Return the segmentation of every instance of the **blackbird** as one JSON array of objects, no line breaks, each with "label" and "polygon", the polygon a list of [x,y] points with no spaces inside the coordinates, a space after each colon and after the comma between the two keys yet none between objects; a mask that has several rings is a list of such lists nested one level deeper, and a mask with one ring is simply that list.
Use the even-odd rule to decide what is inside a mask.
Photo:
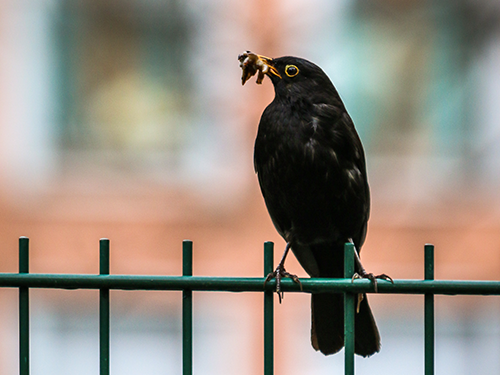
[{"label": "blackbird", "polygon": [[[287,243],[284,255],[276,270],[268,278],[276,277],[278,294],[281,302],[280,277],[291,277],[298,282],[298,277],[285,272],[284,261],[290,248],[301,265],[311,277],[328,278],[344,278],[344,244],[352,241],[356,249],[355,271],[359,276],[370,278],[376,284],[376,278],[391,279],[385,275],[374,276],[364,270],[359,260],[359,252],[365,240],[370,209],[370,196],[363,147],[352,120],[332,82],[319,66],[305,59],[288,56],[276,58],[269,58],[246,51],[238,57],[243,70],[242,81],[243,85],[252,75],[258,73],[257,83],[261,83],[265,74],[270,78],[275,89],[275,98],[262,113],[254,148],[254,166],[265,202],[274,226]],[[312,347],[326,355],[338,352],[344,345],[344,329],[343,296],[339,293],[313,293],[311,304],[312,319],[311,332]],[[366,296],[360,294],[355,321],[355,353],[364,356],[370,356],[380,350],[380,336]]]}]

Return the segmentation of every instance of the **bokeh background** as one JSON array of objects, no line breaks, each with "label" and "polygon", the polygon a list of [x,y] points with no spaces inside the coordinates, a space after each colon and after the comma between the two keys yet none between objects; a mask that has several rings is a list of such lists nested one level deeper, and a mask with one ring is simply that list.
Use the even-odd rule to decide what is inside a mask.
[{"label": "bokeh background", "polygon": [[[366,150],[373,209],[362,257],[367,270],[406,279],[423,277],[423,244],[436,244],[436,279],[500,279],[500,3],[496,0],[259,0],[251,1],[213,0],[0,0],[0,272],[17,272],[17,237],[28,236],[31,242],[30,272],[67,273],[98,273],[98,238],[111,239],[111,273],[175,275],[181,274],[181,241],[194,240],[194,274],[218,276],[261,276],[263,241],[275,241],[277,260],[285,246],[268,217],[253,170],[252,149],[260,114],[275,94],[268,78],[258,87],[253,79],[242,88],[237,55],[246,49],[269,56],[297,55],[320,64],[337,87],[357,127]],[[111,373],[116,374],[181,374],[180,292],[118,292],[111,292]],[[98,294],[94,291],[31,290],[32,374],[94,374],[98,372]],[[263,366],[262,295],[257,293],[200,293],[194,293],[194,369],[196,374],[261,374]],[[436,368],[438,374],[500,374],[500,299],[493,297],[436,297]],[[369,295],[382,335],[382,352],[368,359],[357,358],[357,374],[423,374],[423,296]],[[324,357],[310,347],[309,295],[288,293],[282,305],[276,305],[276,375],[342,373],[343,355]],[[15,374],[18,370],[17,290],[4,289],[0,291],[0,374]],[[306,277],[292,255],[286,269]]]}]

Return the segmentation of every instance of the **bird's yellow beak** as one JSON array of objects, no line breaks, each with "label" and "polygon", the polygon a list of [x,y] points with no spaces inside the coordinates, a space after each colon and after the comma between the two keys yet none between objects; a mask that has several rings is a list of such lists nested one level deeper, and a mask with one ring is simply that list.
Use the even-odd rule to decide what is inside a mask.
[{"label": "bird's yellow beak", "polygon": [[237,57],[240,62],[240,66],[242,69],[242,85],[244,85],[248,79],[249,79],[258,72],[258,75],[256,83],[261,84],[265,74],[270,75],[274,75],[280,78],[282,78],[278,71],[273,65],[273,59],[265,56],[255,54],[249,51],[246,51]]}]

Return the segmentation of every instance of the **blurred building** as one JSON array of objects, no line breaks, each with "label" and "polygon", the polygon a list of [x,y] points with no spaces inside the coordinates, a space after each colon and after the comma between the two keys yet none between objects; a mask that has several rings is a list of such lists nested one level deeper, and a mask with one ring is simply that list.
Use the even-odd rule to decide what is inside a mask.
[{"label": "blurred building", "polygon": [[[260,114],[274,95],[268,79],[259,87],[251,81],[242,88],[236,55],[247,49],[270,56],[293,55],[306,57],[324,68],[340,92],[365,145],[372,196],[372,215],[362,255],[366,269],[404,279],[423,277],[423,245],[428,242],[436,244],[436,279],[499,279],[500,262],[500,153],[497,143],[500,139],[500,53],[499,6],[495,0],[446,1],[400,0],[342,1],[313,0],[236,2],[228,0],[107,0],[2,0],[0,10],[0,272],[17,272],[17,237],[31,237],[30,272],[65,273],[98,273],[98,239],[111,238],[111,273],[180,275],[182,239],[194,240],[194,274],[218,276],[261,276],[263,241],[276,242],[276,260],[285,246],[267,215],[253,170],[252,147]],[[160,374],[181,373],[180,292],[112,292],[111,369],[115,374]],[[97,291],[31,290],[32,370],[39,374],[85,374],[98,372],[98,316]],[[262,374],[262,298],[261,294],[195,293],[195,374],[235,373]],[[500,301],[495,297],[437,297],[437,372],[459,374],[496,373],[500,367]],[[423,373],[423,296],[371,296],[371,301],[384,340],[381,354],[357,362],[358,374]],[[343,355],[324,358],[309,346],[309,295],[288,293],[283,304],[276,307],[276,374],[331,373],[342,367]],[[17,373],[17,290],[0,290],[0,375]],[[287,261],[289,271],[306,276],[292,256]]]}]

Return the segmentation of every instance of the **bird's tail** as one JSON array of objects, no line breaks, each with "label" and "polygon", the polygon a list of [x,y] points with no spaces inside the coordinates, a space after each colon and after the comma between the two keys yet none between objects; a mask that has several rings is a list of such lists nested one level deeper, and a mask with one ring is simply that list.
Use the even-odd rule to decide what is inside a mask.
[{"label": "bird's tail", "polygon": [[[311,338],[312,346],[326,355],[335,353],[342,349],[344,345],[344,310],[343,295],[338,293],[321,293],[317,294],[312,294],[311,307],[312,318],[311,333]],[[372,313],[365,294],[359,306],[359,311],[355,315],[355,353],[364,357],[372,355],[380,350],[380,336]]]}]

